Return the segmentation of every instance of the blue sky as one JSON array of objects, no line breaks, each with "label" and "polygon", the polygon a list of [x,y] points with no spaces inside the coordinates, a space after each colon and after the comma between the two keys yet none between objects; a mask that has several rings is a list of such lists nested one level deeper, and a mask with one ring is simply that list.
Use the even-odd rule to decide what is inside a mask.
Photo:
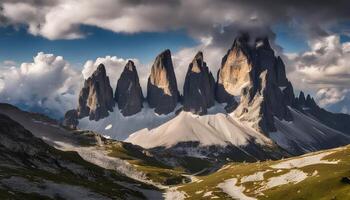
[{"label": "blue sky", "polygon": [[94,60],[98,57],[102,57],[109,55],[127,58],[137,58],[145,63],[151,62],[159,52],[167,48],[175,52],[182,48],[193,46],[199,42],[188,36],[185,32],[180,30],[176,31],[161,32],[128,34],[122,33],[116,33],[98,28],[84,26],[83,30],[88,33],[85,38],[68,40],[51,40],[38,36],[34,36],[28,33],[24,27],[17,29],[10,27],[6,27],[0,28],[0,61],[10,60],[18,62],[31,62],[33,57],[39,52],[51,53],[57,55],[63,56],[68,61],[76,65],[82,65],[86,60],[90,59]]},{"label": "blue sky", "polygon": [[[148,63],[152,61],[158,53],[167,48],[175,52],[183,48],[195,46],[200,42],[191,37],[183,30],[160,32],[144,32],[131,34],[121,33],[116,33],[111,31],[89,26],[85,26],[81,29],[88,34],[84,38],[67,40],[50,40],[40,36],[35,36],[28,33],[25,27],[16,28],[9,26],[0,28],[0,61],[12,60],[19,63],[26,62],[31,62],[33,57],[39,52],[51,53],[57,55],[63,56],[67,60],[77,66],[82,66],[85,61],[90,59],[94,60],[98,57],[102,57],[109,55],[125,58],[136,58],[144,63]],[[302,36],[297,34],[286,26],[275,26],[274,30],[277,36],[275,41],[283,48],[286,53],[294,53],[304,51],[308,49],[307,42]],[[349,38],[344,37],[344,41]]]}]

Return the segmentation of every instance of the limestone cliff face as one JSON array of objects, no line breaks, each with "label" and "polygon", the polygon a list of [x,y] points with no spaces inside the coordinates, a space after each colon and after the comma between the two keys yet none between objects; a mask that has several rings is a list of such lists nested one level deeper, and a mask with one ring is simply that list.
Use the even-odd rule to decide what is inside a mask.
[{"label": "limestone cliff face", "polygon": [[137,113],[141,111],[142,108],[143,98],[142,90],[140,85],[139,80],[138,74],[135,66],[133,62],[132,61],[128,61],[118,81],[115,94],[115,100],[117,101],[118,107],[123,115],[125,116],[129,116]]},{"label": "limestone cliff face", "polygon": [[253,43],[247,35],[242,35],[235,40],[233,45],[223,59],[222,65],[218,74],[216,97],[219,103],[236,104],[236,107],[231,106],[232,110],[227,109],[229,112],[234,110],[234,114],[244,121],[248,121],[253,123],[256,129],[266,133],[271,131],[275,131],[274,122],[274,117],[286,120],[292,120],[287,106],[291,105],[294,100],[294,95],[292,86],[285,76],[285,67],[281,59],[275,56],[274,52],[266,38],[256,39]]},{"label": "limestone cliff face", "polygon": [[113,97],[113,91],[110,85],[109,79],[107,75],[106,76],[106,71],[104,65],[100,64],[97,69],[92,75],[92,76],[85,80],[84,86],[81,91],[79,97],[79,103],[77,111],[78,115],[78,118],[82,118],[88,116],[90,120],[98,120],[107,116],[108,116],[108,111],[112,111],[115,104]]},{"label": "limestone cliff face", "polygon": [[203,56],[202,52],[198,52],[189,66],[186,76],[183,91],[183,109],[186,111],[190,111],[196,114],[207,114],[207,109],[214,105],[214,99],[215,81],[206,64],[203,60]]},{"label": "limestone cliff face", "polygon": [[218,72],[217,78],[216,91],[216,100],[220,103],[227,103],[228,112],[234,110],[237,105],[236,99],[239,99],[240,94],[242,89],[252,83],[253,62],[252,57],[248,43],[248,37],[240,37],[235,40],[232,46],[222,60],[221,67]]},{"label": "limestone cliff face", "polygon": [[168,114],[174,110],[179,100],[179,94],[176,79],[172,62],[170,49],[165,51],[158,55],[155,60],[151,70],[151,73],[148,80],[147,91],[147,100],[151,108],[154,108],[157,114]]}]

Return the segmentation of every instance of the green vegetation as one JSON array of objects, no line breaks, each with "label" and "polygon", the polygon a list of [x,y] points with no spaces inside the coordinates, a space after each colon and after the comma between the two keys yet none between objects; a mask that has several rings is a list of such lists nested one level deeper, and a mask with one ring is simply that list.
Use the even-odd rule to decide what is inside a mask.
[{"label": "green vegetation", "polygon": [[[307,200],[332,199],[350,199],[350,184],[341,182],[342,177],[350,177],[350,146],[337,149],[331,154],[323,158],[322,160],[339,160],[338,164],[322,164],[320,163],[297,168],[293,168],[308,174],[308,177],[299,183],[290,183],[281,185],[257,192],[260,189],[264,186],[269,178],[279,176],[288,172],[293,169],[275,169],[271,168],[271,165],[284,161],[269,161],[257,163],[233,163],[226,165],[220,170],[212,174],[205,176],[196,176],[200,181],[182,185],[177,189],[183,191],[188,195],[188,199],[210,199],[215,196],[225,199],[230,199],[230,197],[217,187],[219,184],[230,178],[236,178],[239,180],[237,186],[242,186],[245,188],[244,193],[245,195],[259,199],[265,200],[278,200],[282,199],[287,200],[298,200],[303,199]],[[258,172],[265,172],[263,181],[256,181],[240,183],[241,178],[255,173]],[[205,197],[202,196],[207,192],[211,192],[211,194]]]},{"label": "green vegetation", "polygon": [[178,184],[182,183],[186,181],[186,177],[182,176],[185,170],[178,168],[173,168],[162,163],[152,156],[147,156],[147,153],[143,152],[144,150],[137,148],[137,147],[127,143],[118,142],[114,142],[106,146],[106,148],[109,152],[108,156],[116,157],[124,160],[128,162],[134,166],[138,170],[142,172],[146,175],[148,179],[152,180],[154,182],[159,183],[165,185],[171,185]]}]

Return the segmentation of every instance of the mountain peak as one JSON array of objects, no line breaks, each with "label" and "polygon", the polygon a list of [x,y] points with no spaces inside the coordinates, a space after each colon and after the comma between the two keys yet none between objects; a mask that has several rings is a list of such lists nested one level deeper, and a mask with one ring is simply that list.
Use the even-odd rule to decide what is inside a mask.
[{"label": "mountain peak", "polygon": [[118,107],[121,111],[121,113],[125,116],[129,116],[137,113],[141,111],[142,108],[143,98],[142,90],[140,85],[139,80],[138,74],[135,66],[133,62],[129,60],[124,69],[119,79],[116,87],[115,96],[115,100],[117,101]]},{"label": "mountain peak", "polygon": [[167,114],[171,112],[175,109],[176,105],[178,102],[179,94],[174,70],[171,55],[169,48],[161,53],[157,56],[151,69],[151,73],[148,79],[147,90],[147,100],[151,108],[155,108],[155,112],[159,114]]},{"label": "mountain peak", "polygon": [[94,72],[92,76],[98,76],[100,73],[102,76],[106,76],[106,70],[104,64],[100,63],[102,64],[99,64],[97,68]]},{"label": "mountain peak", "polygon": [[195,56],[193,60],[189,65],[185,80],[183,91],[184,91],[183,100],[184,111],[190,111],[197,114],[206,114],[208,108],[214,105],[215,81],[206,64],[203,60],[203,52],[198,52]]},{"label": "mountain peak", "polygon": [[124,69],[124,70],[135,71],[136,71],[136,68],[133,61],[132,60],[128,60],[128,61]]},{"label": "mountain peak", "polygon": [[106,71],[104,65],[100,64],[93,74],[85,81],[84,86],[80,92],[79,97],[79,103],[77,111],[78,113],[78,117],[81,118],[89,116],[90,120],[98,120],[104,117],[108,116],[108,111],[112,111],[115,104],[113,98],[113,91],[110,85],[109,77],[106,75]]}]

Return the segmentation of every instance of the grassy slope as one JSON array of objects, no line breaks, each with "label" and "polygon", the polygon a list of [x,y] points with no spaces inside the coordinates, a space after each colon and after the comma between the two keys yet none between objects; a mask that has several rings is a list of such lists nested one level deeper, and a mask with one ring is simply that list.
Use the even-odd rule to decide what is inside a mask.
[{"label": "grassy slope", "polygon": [[[350,199],[350,185],[341,182],[341,177],[350,176],[350,146],[337,149],[335,152],[325,157],[324,160],[340,160],[339,164],[318,164],[306,166],[298,169],[311,175],[316,170],[318,171],[318,175],[314,176],[310,176],[301,182],[294,184],[291,183],[279,186],[263,191],[263,195],[258,196],[255,192],[267,179],[281,175],[288,172],[291,169],[285,169],[281,170],[273,169],[270,166],[282,161],[269,161],[258,163],[252,163],[248,164],[242,163],[233,163],[225,166],[219,171],[207,176],[196,177],[203,181],[199,182],[195,182],[181,186],[179,190],[186,192],[188,195],[188,199],[210,199],[214,196],[220,197],[223,199],[230,199],[217,185],[225,180],[232,178],[238,178],[240,181],[240,177],[247,176],[259,171],[272,170],[264,174],[264,181],[250,182],[244,183],[245,190],[244,192],[247,196],[254,197],[258,199],[264,199],[275,200],[283,199],[288,200],[305,199],[309,200],[330,199]],[[212,195],[203,198],[203,194],[212,190]]]},{"label": "grassy slope", "polygon": [[120,142],[113,142],[106,145],[106,148],[109,152],[109,156],[116,157],[124,160],[128,162],[133,165],[136,169],[141,171],[146,174],[147,178],[157,183],[165,185],[177,184],[181,183],[186,180],[184,176],[182,176],[183,170],[178,168],[173,168],[169,166],[165,165],[157,160],[151,156],[146,156],[143,152],[138,149],[132,149],[131,150],[132,146],[124,145]]}]

